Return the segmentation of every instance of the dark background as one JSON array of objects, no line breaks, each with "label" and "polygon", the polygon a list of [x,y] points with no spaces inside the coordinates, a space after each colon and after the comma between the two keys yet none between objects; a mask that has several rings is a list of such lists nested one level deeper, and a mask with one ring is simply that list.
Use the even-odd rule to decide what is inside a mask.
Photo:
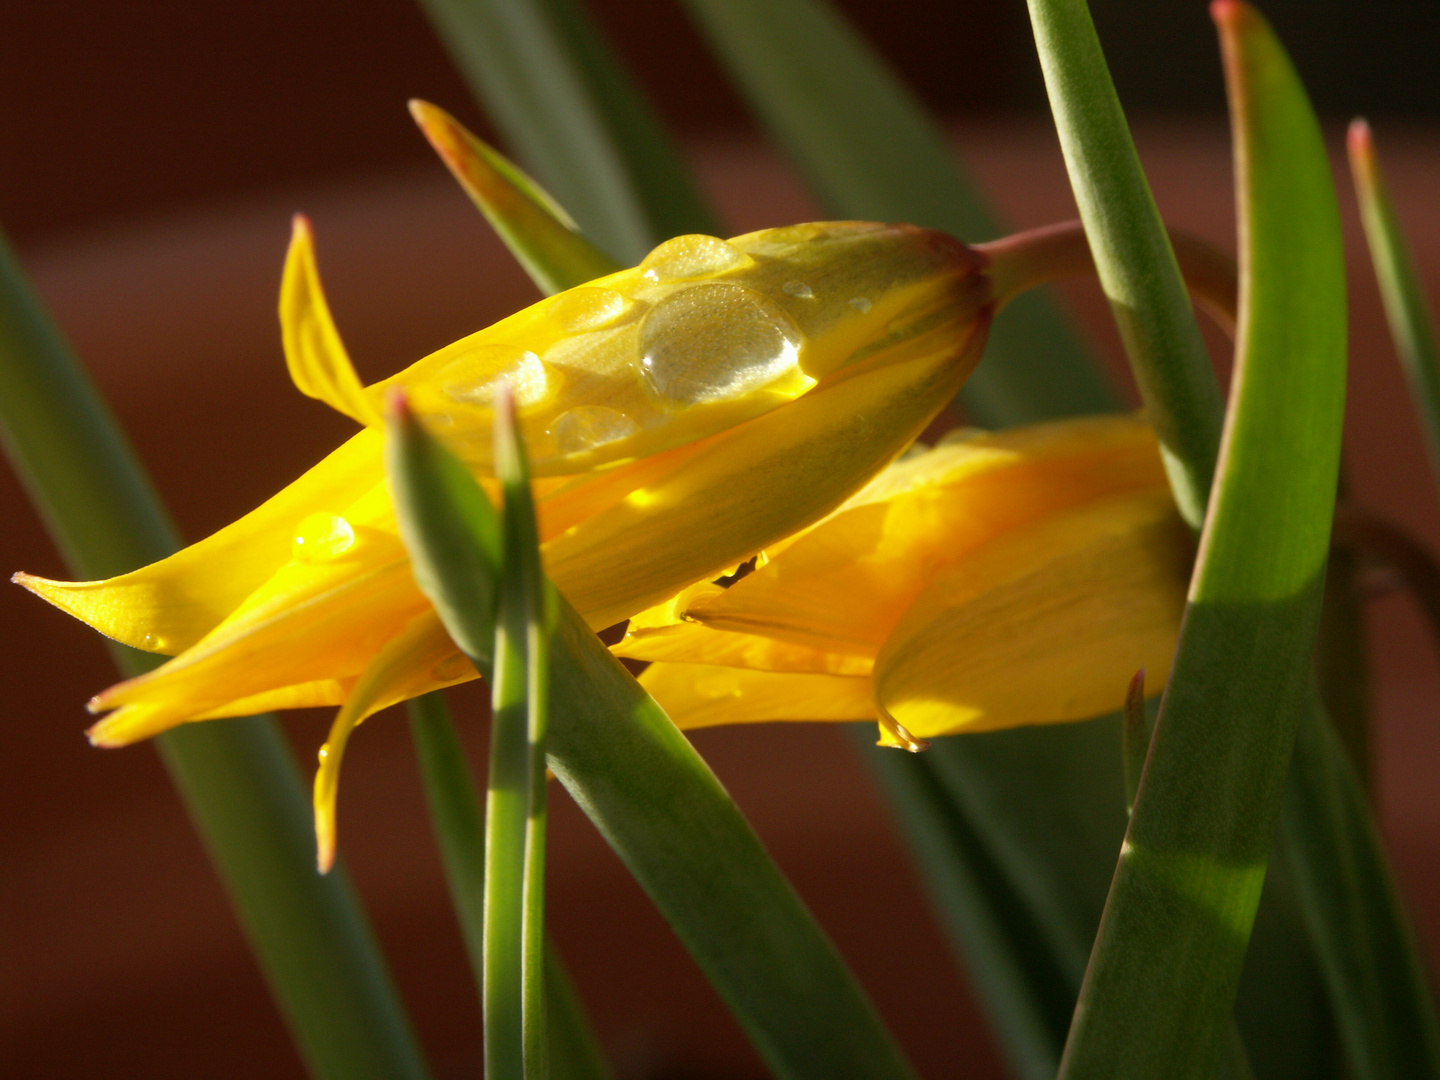
[{"label": "dark background", "polygon": [[[351,425],[288,386],[273,315],[289,212],[312,213],[330,300],[358,365],[375,378],[530,301],[535,293],[436,164],[403,108],[408,96],[428,97],[493,136],[416,8],[399,0],[133,4],[0,2],[0,216],[43,296],[121,417],[189,540],[245,512],[348,434]],[[15,588],[0,589],[0,820],[0,1073],[19,1076],[292,1077],[301,1072],[216,882],[150,747],[105,754],[84,744],[82,701],[114,678],[97,636]],[[840,732],[829,726],[775,725],[697,733],[696,740],[852,964],[923,1076],[1000,1076],[999,1060],[873,789]],[[550,872],[552,928],[624,1080],[762,1076],[738,1029],[638,889],[566,797],[555,797]],[[478,1010],[432,846],[403,719],[387,714],[368,723],[352,744],[341,801],[341,844],[439,1078],[478,1075]],[[1074,215],[1020,1],[853,2],[841,5],[950,123],[979,177],[1017,226]],[[1329,122],[1370,114],[1430,283],[1440,282],[1438,4],[1286,0],[1265,5]],[[1233,221],[1220,71],[1205,3],[1096,0],[1092,6],[1161,209],[1170,220],[1233,249]],[[738,102],[674,2],[598,0],[591,7],[671,122],[733,232],[817,215],[784,164],[760,146]],[[1390,592],[1371,605],[1379,812],[1432,957],[1440,943],[1438,678],[1430,642],[1407,600]],[[1351,254],[1353,369],[1347,450],[1354,497],[1437,545],[1440,510],[1388,340],[1342,172],[1338,174]],[[11,473],[0,468],[0,569],[65,576]],[[1113,364],[1118,356],[1102,297],[1082,284],[1063,296]],[[284,718],[307,770],[330,716],[318,711]],[[456,699],[475,761],[484,752],[480,694]]]},{"label": "dark background", "polygon": [[[54,0],[43,5],[6,0],[0,7],[0,221],[17,242],[212,198],[421,161],[427,153],[402,106],[409,96],[435,100],[491,136],[416,5],[399,0],[268,0],[230,5],[153,0],[132,4]],[[948,116],[1041,115],[1045,101],[1021,0],[842,0],[839,6],[906,75],[927,105]],[[1326,116],[1418,117],[1440,116],[1440,80],[1433,76],[1440,37],[1440,6],[1428,0],[1277,0],[1264,6]],[[1091,6],[1123,101],[1134,115],[1220,116],[1223,92],[1206,5],[1189,0],[1099,0]],[[709,132],[746,125],[743,109],[675,0],[596,0],[593,12],[667,117],[683,133]]]}]

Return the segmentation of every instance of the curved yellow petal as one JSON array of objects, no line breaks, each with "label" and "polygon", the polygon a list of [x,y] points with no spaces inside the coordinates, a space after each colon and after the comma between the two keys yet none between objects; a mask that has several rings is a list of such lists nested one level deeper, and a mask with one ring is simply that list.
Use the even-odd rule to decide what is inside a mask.
[{"label": "curved yellow petal", "polygon": [[1120,708],[1130,679],[1143,667],[1147,673],[1146,692],[1158,690],[1167,679],[1183,610],[1194,545],[1167,492],[1122,495],[1050,519],[987,544],[936,577],[900,619],[875,661],[875,697],[880,707],[918,737],[1083,719]]},{"label": "curved yellow petal", "polygon": [[474,669],[465,664],[468,674],[454,662],[455,649],[432,608],[420,614],[381,647],[360,676],[332,725],[320,752],[313,793],[318,867],[323,874],[333,866],[336,831],[335,811],[340,767],[349,735],[367,717],[389,705],[424,692],[474,676]]},{"label": "curved yellow petal", "polygon": [[639,681],[680,729],[692,729],[726,724],[777,721],[833,721],[870,720],[876,717],[868,678],[810,673],[781,673],[689,663],[656,663],[640,675]]},{"label": "curved yellow petal", "polygon": [[[125,705],[154,706],[148,723],[171,726],[240,699],[296,684],[358,675],[398,627],[428,606],[413,580],[405,553],[397,537],[378,532],[357,534],[352,548],[321,563],[295,562],[286,565],[199,643],[155,670],[107,689],[89,704],[93,712]],[[129,721],[120,712],[95,725],[93,738],[106,743]]]},{"label": "curved yellow petal", "polygon": [[1001,535],[1029,527],[1057,513],[1124,491],[1166,491],[1166,481],[1153,432],[1139,417],[1114,416],[1068,420],[948,442],[892,465],[829,517],[772,553],[768,563],[721,594],[691,605],[688,616],[716,629],[762,634],[824,650],[874,656],[905,609],[941,568],[968,559],[970,552]]},{"label": "curved yellow petal", "polygon": [[192,718],[196,721],[249,715],[273,711],[343,705],[355,681],[351,678],[342,680],[328,679],[293,685],[236,700]]},{"label": "curved yellow petal", "polygon": [[595,628],[604,627],[655,604],[691,582],[711,578],[796,529],[827,514],[902,451],[958,389],[978,358],[984,337],[984,323],[972,323],[963,338],[952,323],[923,338],[911,338],[896,350],[902,355],[880,354],[867,363],[845,369],[782,411],[768,413],[699,443],[689,457],[615,506],[588,519],[544,545],[545,566],[553,581]]},{"label": "curved yellow petal", "polygon": [[307,218],[296,214],[282,279],[279,309],[284,352],[292,382],[303,393],[325,403],[368,428],[380,428],[383,422],[375,403],[367,397],[336,328],[323,293],[315,260],[313,235]]},{"label": "curved yellow petal", "polygon": [[59,582],[18,573],[13,580],[107,636],[138,649],[174,656],[197,643],[292,557],[297,526],[316,512],[342,515],[367,492],[374,489],[382,473],[380,432],[361,432],[255,510],[208,537],[159,562],[105,581]]}]

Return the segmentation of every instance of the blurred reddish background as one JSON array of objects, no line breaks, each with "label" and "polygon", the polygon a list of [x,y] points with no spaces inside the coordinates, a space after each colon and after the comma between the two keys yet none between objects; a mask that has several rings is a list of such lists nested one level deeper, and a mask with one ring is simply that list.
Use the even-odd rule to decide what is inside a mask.
[{"label": "blurred reddish background", "polygon": [[[407,96],[427,96],[490,133],[416,9],[398,0],[352,5],[316,0],[219,8],[156,1],[124,10],[93,2],[34,5],[0,2],[0,218],[57,318],[121,416],[188,539],[198,538],[256,504],[349,433],[348,422],[292,391],[285,377],[273,307],[290,212],[310,213],[336,318],[363,373],[376,378],[530,301],[536,294],[431,156],[402,108]],[[83,700],[113,678],[98,638],[18,589],[0,589],[0,693],[8,706],[0,885],[4,1072],[25,1076],[298,1077],[301,1068],[153,750],[94,751],[83,741]],[[924,1077],[1001,1075],[999,1059],[942,941],[879,800],[840,732],[824,727],[774,726],[700,733],[696,739],[865,982]],[[764,1073],[721,1004],[589,824],[563,795],[555,800],[550,878],[554,931],[623,1077],[758,1077]],[[342,850],[368,906],[439,1078],[477,1073],[479,1012],[428,831],[404,721],[388,714],[365,726],[350,758],[342,801]],[[1043,103],[1022,4],[842,4],[952,123],[958,145],[1017,227],[1074,215]],[[1419,78],[1440,31],[1430,7],[1398,3],[1353,26],[1337,3],[1290,4],[1270,12],[1332,116],[1369,111],[1428,282],[1440,288],[1440,148],[1435,81]],[[1203,4],[1094,4],[1162,211],[1174,222],[1233,249],[1232,207],[1219,75]],[[705,185],[736,232],[817,215],[781,161],[757,141],[733,95],[672,2],[611,0],[595,10],[681,134]],[[1440,798],[1432,779],[1440,760],[1435,653],[1407,599],[1391,595],[1370,605],[1382,822],[1432,956],[1440,955]],[[1352,255],[1353,355],[1348,464],[1356,499],[1440,545],[1440,507],[1382,321],[1346,182],[1340,185]],[[0,568],[65,576],[11,473],[0,469]],[[1064,293],[1082,325],[1114,362],[1118,350],[1099,293],[1083,284]],[[302,763],[311,762],[329,717],[312,712],[285,719]],[[479,696],[456,696],[461,718],[479,714]],[[484,731],[466,726],[478,762]]]}]

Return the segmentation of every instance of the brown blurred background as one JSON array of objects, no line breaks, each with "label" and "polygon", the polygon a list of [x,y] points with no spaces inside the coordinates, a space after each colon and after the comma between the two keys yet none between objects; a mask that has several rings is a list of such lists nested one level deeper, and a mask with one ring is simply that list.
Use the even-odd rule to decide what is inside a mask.
[{"label": "brown blurred background", "polygon": [[[252,507],[349,433],[348,423],[288,387],[273,307],[290,212],[310,212],[336,318],[364,374],[377,378],[531,300],[535,293],[430,155],[402,107],[409,96],[428,97],[493,136],[416,8],[400,0],[119,5],[0,1],[0,219],[53,311],[125,422],[187,538],[194,540]],[[0,699],[6,703],[0,886],[0,1071],[17,1076],[298,1077],[300,1066],[152,749],[102,753],[84,743],[82,701],[113,678],[97,637],[14,588],[0,589]],[[839,732],[821,726],[703,732],[697,740],[856,968],[924,1077],[1000,1075],[999,1059],[935,927],[876,793]],[[550,881],[554,931],[623,1077],[759,1077],[763,1071],[713,993],[589,824],[561,794],[555,801]],[[1019,0],[841,4],[953,127],[959,147],[1017,226],[1074,216]],[[478,1073],[479,1013],[428,832],[403,719],[381,716],[355,740],[342,797],[342,846],[439,1078]],[[1328,119],[1370,114],[1429,282],[1440,289],[1440,84],[1429,72],[1440,37],[1440,7],[1401,0],[1356,7],[1338,0],[1265,4]],[[1163,212],[1173,221],[1234,248],[1221,78],[1204,3],[1093,0],[1094,12]],[[671,122],[734,232],[817,215],[780,159],[764,148],[675,2],[596,0],[591,7]],[[1381,818],[1433,957],[1440,943],[1438,678],[1432,648],[1406,598],[1390,595],[1371,604]],[[1440,544],[1440,508],[1382,322],[1346,183],[1340,184],[1352,256],[1354,364],[1347,463],[1357,500]],[[11,473],[0,469],[0,569],[65,576]],[[1103,300],[1084,284],[1064,293],[1085,330],[1116,359]],[[301,762],[311,762],[329,717],[315,712],[286,718]],[[456,698],[462,717],[479,713],[474,693]],[[478,761],[484,731],[466,726]]]}]

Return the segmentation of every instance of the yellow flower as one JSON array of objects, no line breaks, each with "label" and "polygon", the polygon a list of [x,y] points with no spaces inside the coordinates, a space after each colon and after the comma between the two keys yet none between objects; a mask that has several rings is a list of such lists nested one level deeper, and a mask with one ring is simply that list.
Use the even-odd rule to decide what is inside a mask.
[{"label": "yellow flower", "polygon": [[728,586],[699,584],[633,619],[616,653],[653,662],[640,679],[680,727],[774,720],[880,720],[882,743],[920,750],[931,735],[1088,718],[1119,707],[1131,676],[1143,667],[1152,693],[1167,679],[1183,607],[1193,544],[1169,494],[1153,432],[1137,417],[1107,417],[1053,423],[995,434],[964,435],[896,462],[826,519],[766,550],[755,570]]},{"label": "yellow flower", "polygon": [[361,387],[321,294],[308,225],[297,219],[279,305],[287,360],[296,386],[366,425],[359,433],[251,514],[166,560],[108,581],[69,583],[16,575],[22,585],[120,642],[175,657],[154,671],[109,688],[90,702],[92,712],[113,711],[89,730],[94,743],[115,747],[185,722],[285,707],[344,704],[347,725],[388,704],[476,676],[414,583],[382,472],[378,406],[388,385],[404,385],[412,408],[483,480],[491,475],[491,397],[497,379],[511,386],[535,476],[545,564],[555,583],[596,628],[616,622],[730,566],[830,511],[900,453],[958,388],[979,357],[993,303],[984,257],[940,234],[909,227],[850,222],[792,226],[724,240],[691,235],[664,242],[638,266],[558,294],[434,353],[380,384]]}]

